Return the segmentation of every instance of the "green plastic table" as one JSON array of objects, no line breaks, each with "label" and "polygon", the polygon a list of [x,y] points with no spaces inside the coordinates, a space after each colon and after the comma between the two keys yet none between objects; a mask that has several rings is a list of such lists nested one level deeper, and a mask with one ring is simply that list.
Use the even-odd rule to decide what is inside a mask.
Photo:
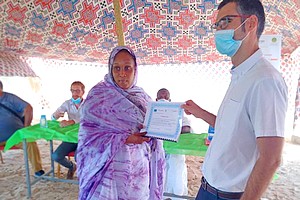
[{"label": "green plastic table", "polygon": [[41,128],[39,124],[38,124],[31,126],[26,127],[18,130],[7,140],[4,150],[8,150],[9,149],[16,144],[22,142],[25,138],[27,142],[31,142],[35,141],[39,139],[44,139],[49,141],[52,140],[57,140],[74,143],[77,143],[78,139],[78,134],[79,124],[76,124],[62,128],[59,126],[59,122],[57,121],[50,121],[49,119],[48,124],[48,128]]},{"label": "green plastic table", "polygon": [[[54,175],[55,168],[54,167],[54,161],[51,156],[53,152],[53,140],[57,140],[74,143],[77,143],[78,139],[78,134],[79,124],[71,125],[63,128],[59,126],[59,121],[48,121],[48,128],[41,128],[39,124],[34,125],[23,128],[16,131],[7,141],[4,150],[8,150],[16,144],[23,142],[24,157],[26,174],[27,193],[27,197],[31,199],[31,186],[41,180],[44,179],[57,182],[64,182],[69,183],[78,184],[78,180],[71,180],[56,178]],[[32,142],[40,139],[44,139],[50,142],[50,149],[51,169],[43,175],[39,177],[36,177],[32,182],[30,178],[30,173],[28,159],[28,155],[26,150],[27,148],[27,142]]]},{"label": "green plastic table", "polygon": [[[207,137],[207,133],[198,134],[194,133],[183,133],[185,134],[181,134],[177,143],[176,142],[166,141],[163,142],[163,146],[167,154],[179,154],[188,155],[199,156],[204,157],[207,150],[208,146],[205,145],[205,138]],[[164,193],[164,196],[180,199],[185,199],[192,200],[196,198],[194,197],[183,195],[177,195],[170,193]]]},{"label": "green plastic table", "polygon": [[[53,181],[72,183],[78,184],[78,181],[71,180],[61,179],[54,177],[54,161],[50,156],[51,162],[51,170],[44,175],[35,179],[35,180],[31,182],[30,177],[28,159],[27,150],[26,152],[27,146],[26,142],[32,142],[40,139],[44,139],[50,142],[50,155],[54,152],[53,151],[53,140],[57,140],[74,143],[78,143],[78,134],[79,124],[76,124],[62,128],[59,125],[59,121],[48,121],[48,128],[41,128],[39,124],[38,124],[20,129],[13,134],[7,141],[4,150],[8,150],[16,144],[23,142],[24,156],[26,172],[27,195],[30,199],[31,195],[31,186],[40,180],[45,179]],[[206,151],[208,147],[205,144],[205,139],[207,136],[207,134],[203,134],[185,133],[186,134],[181,134],[177,143],[176,142],[164,141],[163,145],[166,153],[171,154],[179,154],[199,156],[205,156]],[[172,197],[181,197],[176,195]],[[184,196],[188,199],[191,199],[187,196]]]},{"label": "green plastic table", "polygon": [[166,153],[171,154],[180,154],[187,155],[200,156],[204,157],[208,147],[205,143],[205,138],[207,137],[207,133],[198,134],[194,133],[185,133],[180,135],[178,142],[164,141],[163,145],[166,152]]}]

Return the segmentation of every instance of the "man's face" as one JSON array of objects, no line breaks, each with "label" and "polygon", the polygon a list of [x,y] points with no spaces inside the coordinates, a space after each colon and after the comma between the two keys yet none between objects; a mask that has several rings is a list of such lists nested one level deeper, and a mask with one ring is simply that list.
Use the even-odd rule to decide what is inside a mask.
[{"label": "man's face", "polygon": [[[235,30],[234,39],[236,40],[240,40],[244,38],[245,37],[245,33],[242,28],[243,27],[239,27],[242,23],[242,16],[237,12],[237,8],[236,3],[232,2],[227,4],[218,11],[217,19],[216,22],[221,25],[216,29],[219,30],[224,30],[233,29]],[[226,28],[221,28],[222,26],[222,25]]]},{"label": "man's face", "polygon": [[77,84],[73,84],[71,87],[72,98],[74,99],[78,99],[79,97],[82,98],[82,97],[84,93],[84,92],[81,87],[81,86]]},{"label": "man's face", "polygon": [[166,101],[170,101],[170,95],[168,91],[166,90],[162,90],[158,92],[157,96],[156,101],[163,99],[168,100]]}]

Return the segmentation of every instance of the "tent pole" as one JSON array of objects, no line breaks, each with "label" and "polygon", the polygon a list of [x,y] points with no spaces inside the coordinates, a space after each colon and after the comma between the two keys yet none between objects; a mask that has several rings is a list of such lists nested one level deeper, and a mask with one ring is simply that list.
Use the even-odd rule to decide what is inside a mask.
[{"label": "tent pole", "polygon": [[116,23],[116,29],[118,40],[118,45],[120,46],[124,46],[125,44],[124,36],[123,33],[122,20],[121,13],[120,0],[113,0],[114,8]]}]

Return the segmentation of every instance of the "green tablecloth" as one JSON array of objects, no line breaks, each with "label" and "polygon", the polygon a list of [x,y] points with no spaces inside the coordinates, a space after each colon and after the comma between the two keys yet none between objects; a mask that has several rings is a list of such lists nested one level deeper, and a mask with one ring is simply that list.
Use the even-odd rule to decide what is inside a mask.
[{"label": "green tablecloth", "polygon": [[25,139],[29,142],[35,141],[39,139],[52,140],[58,140],[67,142],[76,143],[78,142],[78,134],[79,124],[76,124],[61,128],[58,121],[50,121],[49,119],[48,124],[48,128],[40,128],[40,125],[38,124],[20,129],[13,134],[7,141],[4,150],[8,150],[9,149],[16,144],[22,142],[24,138]]},{"label": "green tablecloth", "polygon": [[[6,145],[4,150],[8,150],[13,146],[21,142],[25,139],[29,142],[35,141],[39,139],[52,140],[57,140],[74,143],[78,143],[78,134],[79,124],[76,124],[62,128],[59,125],[59,121],[48,121],[48,128],[40,128],[40,125],[38,124],[20,129],[17,131],[7,140]],[[166,141],[164,141],[164,147],[165,151],[169,154],[179,154],[199,156],[205,156],[207,148],[205,144],[205,139],[207,136],[207,134],[199,134],[188,133],[184,134],[181,134],[179,138],[178,143]]]},{"label": "green tablecloth", "polygon": [[164,145],[163,145],[166,152],[166,153],[171,154],[182,154],[187,155],[200,156],[204,157],[207,150],[208,146],[205,145],[205,138],[207,137],[207,133],[198,134],[192,133],[184,133],[186,134],[181,134],[177,143],[176,142],[164,141]]}]

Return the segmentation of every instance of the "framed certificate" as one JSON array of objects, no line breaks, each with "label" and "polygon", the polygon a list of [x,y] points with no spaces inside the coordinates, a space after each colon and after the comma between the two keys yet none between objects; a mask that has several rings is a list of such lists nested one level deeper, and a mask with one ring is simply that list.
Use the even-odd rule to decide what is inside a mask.
[{"label": "framed certificate", "polygon": [[144,124],[144,129],[141,131],[145,131],[148,133],[144,136],[155,138],[177,142],[180,135],[182,126],[183,110],[180,106],[184,103],[175,102],[171,102],[160,101],[156,102],[149,102],[147,108]]}]

